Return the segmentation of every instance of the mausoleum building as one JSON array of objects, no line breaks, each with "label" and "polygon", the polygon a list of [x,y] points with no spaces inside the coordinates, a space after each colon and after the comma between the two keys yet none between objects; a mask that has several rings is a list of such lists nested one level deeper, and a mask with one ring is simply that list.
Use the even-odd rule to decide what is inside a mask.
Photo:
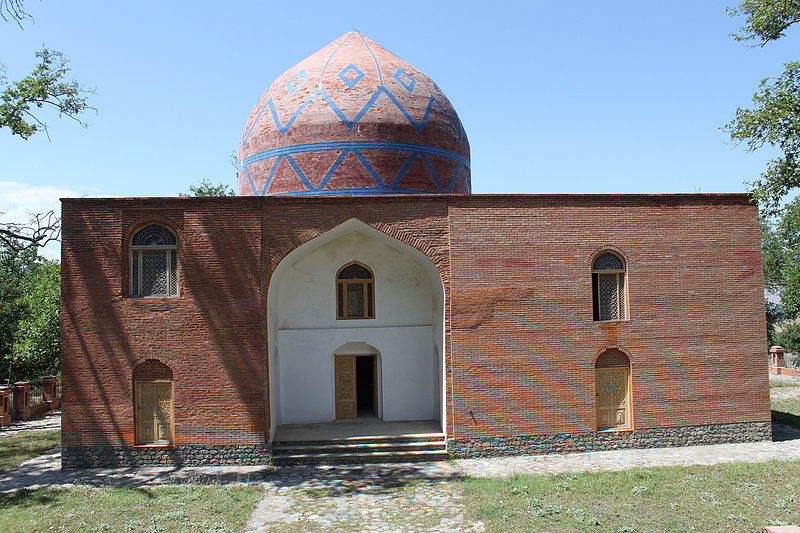
[{"label": "mausoleum building", "polygon": [[431,78],[354,30],[278,76],[253,109],[240,140],[239,196],[214,198],[63,199],[62,264],[63,466],[263,463],[292,441],[319,444],[343,428],[369,428],[371,438],[396,437],[412,442],[420,427],[442,443],[414,457],[461,457],[767,440],[771,435],[759,228],[754,206],[744,194],[472,195],[468,137],[451,102]]}]

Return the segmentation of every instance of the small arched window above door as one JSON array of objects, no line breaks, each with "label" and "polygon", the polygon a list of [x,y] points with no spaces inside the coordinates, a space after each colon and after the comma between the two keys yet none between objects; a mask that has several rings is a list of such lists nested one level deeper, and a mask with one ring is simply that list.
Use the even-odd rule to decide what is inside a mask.
[{"label": "small arched window above door", "polygon": [[361,263],[354,262],[346,265],[337,272],[337,319],[370,319],[375,317],[374,290],[374,276],[371,270]]}]

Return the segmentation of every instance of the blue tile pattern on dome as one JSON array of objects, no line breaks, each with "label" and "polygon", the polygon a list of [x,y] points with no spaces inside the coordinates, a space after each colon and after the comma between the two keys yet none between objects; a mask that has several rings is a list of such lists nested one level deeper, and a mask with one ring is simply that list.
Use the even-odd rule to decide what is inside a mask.
[{"label": "blue tile pattern on dome", "polygon": [[419,133],[424,129],[429,120],[431,112],[435,107],[439,109],[457,133],[460,139],[466,138],[463,126],[458,118],[449,113],[445,106],[433,95],[429,99],[425,113],[420,121],[416,121],[405,108],[394,94],[385,86],[380,86],[363,107],[352,119],[345,115],[328,92],[321,88],[314,90],[310,96],[304,100],[284,125],[279,118],[272,97],[268,100],[261,108],[255,119],[248,129],[241,143],[242,147],[246,147],[251,132],[262,117],[265,110],[269,109],[274,125],[281,135],[285,136],[297,118],[307,107],[313,101],[319,97],[326,102],[347,128],[352,130],[374,105],[379,96],[386,94],[391,102],[396,106],[412,127]]},{"label": "blue tile pattern on dome", "polygon": [[[306,82],[308,78],[308,74],[304,68],[297,74],[293,77],[287,82],[287,90],[289,94],[293,94]],[[300,80],[296,82],[297,79],[300,78]]]},{"label": "blue tile pattern on dome", "polygon": [[[343,141],[341,142],[313,143],[277,148],[251,156],[242,161],[242,168],[255,195],[264,196],[267,192],[281,161],[285,159],[307,190],[288,193],[282,195],[315,195],[338,194],[345,192],[349,194],[423,194],[452,193],[459,180],[463,177],[471,165],[467,158],[451,152],[423,145],[376,141]],[[354,154],[363,167],[375,182],[375,187],[356,189],[324,189],[350,152]],[[317,188],[313,185],[292,156],[299,153],[322,152],[326,151],[342,151],[327,172]],[[360,150],[377,150],[375,149],[409,152],[405,162],[390,183],[385,183]],[[438,191],[405,189],[398,188],[409,169],[417,158],[422,159]],[[272,160],[271,168],[264,185],[261,189],[257,187],[249,171],[249,165],[262,160]],[[455,161],[456,165],[451,176],[441,176],[435,170],[428,156],[444,157]]]},{"label": "blue tile pattern on dome", "polygon": [[[365,77],[365,73],[356,66],[351,63],[342,70],[337,76],[351,89],[356,86],[361,79]],[[352,78],[350,71],[356,75]]]},{"label": "blue tile pattern on dome", "polygon": [[401,68],[398,68],[393,76],[409,93],[413,92],[416,82],[410,75]]}]

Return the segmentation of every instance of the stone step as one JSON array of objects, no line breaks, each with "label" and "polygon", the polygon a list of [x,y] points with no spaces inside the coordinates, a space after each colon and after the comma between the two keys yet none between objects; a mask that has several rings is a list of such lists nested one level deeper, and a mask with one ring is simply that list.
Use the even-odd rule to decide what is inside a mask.
[{"label": "stone step", "polygon": [[394,452],[387,451],[363,453],[322,453],[279,455],[273,456],[273,464],[277,466],[286,465],[319,464],[359,464],[392,463],[423,462],[448,460],[449,456],[446,451],[432,450],[422,450],[418,451]]},{"label": "stone step", "polygon": [[420,442],[445,441],[445,435],[442,433],[429,433],[425,434],[413,434],[393,436],[394,435],[364,436],[326,439],[316,439],[284,441],[279,440],[273,441],[273,447],[301,446],[302,445],[337,445],[360,444],[388,443],[397,444],[415,442]]},{"label": "stone step", "polygon": [[285,455],[321,453],[329,454],[338,453],[400,452],[430,450],[437,450],[441,452],[446,452],[446,444],[443,439],[438,441],[388,442],[378,442],[340,443],[300,444],[292,443],[280,445],[273,445],[272,451],[274,456]]}]

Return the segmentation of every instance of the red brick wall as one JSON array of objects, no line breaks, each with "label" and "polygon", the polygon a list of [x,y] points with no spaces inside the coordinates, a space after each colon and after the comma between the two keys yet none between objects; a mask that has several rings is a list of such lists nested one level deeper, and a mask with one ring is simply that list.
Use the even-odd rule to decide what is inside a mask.
[{"label": "red brick wall", "polygon": [[[62,342],[64,361],[64,444],[133,445],[132,368],[144,359],[159,359],[173,369],[175,384],[175,431],[177,444],[254,444],[263,442],[268,428],[266,356],[266,292],[271,272],[289,251],[353,217],[422,250],[441,272],[446,296],[446,356],[448,436],[458,438],[594,431],[594,360],[608,347],[622,348],[632,361],[634,425],[644,428],[769,420],[767,377],[763,362],[766,347],[759,233],[754,210],[743,195],[625,196],[521,196],[159,199],[141,200],[65,200],[64,207]],[[181,297],[173,299],[127,299],[127,240],[138,225],[158,219],[174,228],[179,237]],[[614,249],[628,261],[629,321],[596,324],[592,319],[591,258],[605,246]]]},{"label": "red brick wall", "polygon": [[[594,375],[594,358],[608,346],[619,346],[631,357],[634,423],[639,428],[759,421],[770,420],[767,378],[763,363],[766,346],[760,244],[755,208],[741,196],[636,196],[550,196],[493,200],[498,207],[483,209],[477,197],[451,202],[450,214],[452,331],[448,430],[454,438],[594,431]],[[610,246],[626,258],[628,272],[629,320],[615,323],[594,323],[592,313],[591,260],[596,252]],[[504,287],[500,297],[496,296],[496,286]]]},{"label": "red brick wall", "polygon": [[[172,368],[174,374],[175,432],[176,444],[262,444],[269,424],[264,386],[265,334],[262,319],[261,236],[261,203],[254,199],[238,198],[228,201],[213,199],[65,200],[63,206],[62,282],[63,440],[64,445],[134,445],[132,368],[146,359],[158,359]],[[177,232],[180,251],[180,298],[128,299],[128,240],[134,229],[151,220],[165,222]]]}]

